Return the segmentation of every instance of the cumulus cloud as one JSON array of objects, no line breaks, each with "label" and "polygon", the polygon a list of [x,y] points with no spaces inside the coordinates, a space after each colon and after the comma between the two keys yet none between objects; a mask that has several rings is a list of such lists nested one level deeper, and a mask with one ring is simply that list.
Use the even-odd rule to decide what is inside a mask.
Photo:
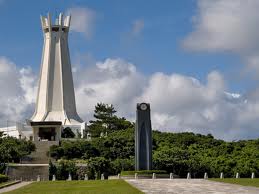
[{"label": "cumulus cloud", "polygon": [[259,1],[255,0],[247,0],[249,1],[237,0],[198,0],[197,2],[198,9],[197,14],[193,16],[192,20],[193,24],[193,31],[186,36],[183,41],[182,44],[184,48],[193,51],[220,52],[230,52],[235,54],[240,57],[242,61],[246,64],[247,72],[259,75],[259,35],[258,37],[259,29]]},{"label": "cumulus cloud", "polygon": [[211,133],[218,138],[229,140],[248,138],[253,138],[259,136],[259,132],[257,129],[258,122],[255,117],[259,112],[259,105],[257,99],[259,99],[259,92],[252,92],[244,95],[229,92],[223,77],[219,72],[213,71],[208,74],[206,83],[202,83],[195,78],[177,74],[156,73],[149,76],[145,76],[136,70],[135,65],[121,59],[106,59],[105,61],[99,62],[93,67],[85,69],[81,69],[76,73],[75,80],[79,79],[82,81],[77,81],[76,90],[77,106],[79,114],[86,120],[92,119],[93,109],[94,105],[98,102],[104,102],[110,104],[114,104],[118,110],[118,114],[134,121],[135,117],[136,102],[147,102],[151,103],[153,128],[165,131],[177,132],[182,131],[191,131],[206,134]]},{"label": "cumulus cloud", "polygon": [[80,32],[78,33],[83,33],[87,38],[91,38],[93,30],[96,17],[96,15],[95,11],[86,7],[74,7],[67,10],[67,14],[70,14],[71,16],[71,28],[70,26],[71,31]]},{"label": "cumulus cloud", "polygon": [[1,108],[0,117],[0,126],[6,125],[6,120],[13,121],[18,121],[23,120],[26,116],[30,116],[32,111],[33,103],[35,100],[35,94],[36,88],[35,83],[36,79],[32,72],[30,68],[23,68],[19,69],[13,62],[8,59],[4,57],[0,57],[0,92],[1,90],[0,97],[0,110]]},{"label": "cumulus cloud", "polygon": [[95,104],[99,102],[104,102],[109,104],[113,104],[117,107],[120,107],[119,112],[122,115],[132,116],[134,113],[134,106],[132,106],[135,102],[135,97],[141,93],[143,89],[143,85],[145,82],[145,78],[140,73],[136,71],[136,67],[132,64],[128,62],[121,59],[109,59],[109,58],[102,62],[97,62],[95,66],[88,68],[84,69],[80,69],[76,74],[75,79],[76,84],[77,82],[76,88],[77,108],[83,117],[87,119],[92,118],[93,109]]},{"label": "cumulus cloud", "polygon": [[[160,72],[147,76],[138,71],[135,65],[129,62],[119,58],[107,58],[106,60],[95,62],[93,66],[88,66],[80,65],[74,70],[75,92],[78,114],[86,121],[91,121],[95,104],[101,102],[112,104],[117,108],[119,116],[124,116],[133,121],[135,120],[136,103],[143,102],[147,102],[151,103],[151,108],[153,129],[172,132],[189,131],[205,134],[211,133],[217,138],[229,140],[253,138],[259,137],[258,125],[259,105],[259,89],[241,95],[228,91],[227,85],[221,73],[216,71],[209,72],[205,84],[195,78],[178,74],[167,74]],[[0,121],[13,120],[19,120],[30,118],[33,112],[36,93],[36,77],[30,68],[19,68],[7,58],[0,57],[0,90],[2,91],[0,95],[0,107],[1,111],[0,116]]]},{"label": "cumulus cloud", "polygon": [[259,28],[259,15],[258,11],[259,7],[259,1],[255,0],[244,1],[242,0],[220,0],[216,1],[212,0],[198,0],[198,14],[193,17],[194,31],[187,36],[183,42],[184,47],[192,50],[211,51],[221,51],[246,52],[253,49],[258,48],[259,36],[258,38]]}]

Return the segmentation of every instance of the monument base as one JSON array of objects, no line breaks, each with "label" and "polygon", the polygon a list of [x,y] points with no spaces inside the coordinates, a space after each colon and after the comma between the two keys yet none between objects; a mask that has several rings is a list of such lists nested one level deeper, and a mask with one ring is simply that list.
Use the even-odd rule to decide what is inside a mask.
[{"label": "monument base", "polygon": [[35,122],[31,121],[30,124],[32,128],[33,132],[33,141],[60,141],[61,139],[61,134],[62,122],[58,121],[51,121]]}]

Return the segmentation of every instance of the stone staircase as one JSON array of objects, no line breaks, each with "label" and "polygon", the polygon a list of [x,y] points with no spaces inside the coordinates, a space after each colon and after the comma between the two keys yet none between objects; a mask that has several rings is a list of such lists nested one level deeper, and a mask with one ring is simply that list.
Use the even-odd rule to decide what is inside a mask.
[{"label": "stone staircase", "polygon": [[21,163],[26,164],[48,164],[49,162],[49,156],[47,154],[49,150],[50,146],[54,145],[58,145],[60,143],[57,141],[34,141],[36,148],[35,152],[33,152],[28,156],[24,158],[23,158]]},{"label": "stone staircase", "polygon": [[50,146],[54,145],[58,145],[60,143],[57,141],[35,141],[36,150],[33,152],[28,156],[22,159],[21,163],[19,164],[10,164],[7,169],[7,173],[8,177],[12,180],[16,180],[20,179],[24,180],[29,181],[33,180],[36,181],[39,174],[41,180],[49,180],[49,159],[50,159],[47,153],[49,150]]}]

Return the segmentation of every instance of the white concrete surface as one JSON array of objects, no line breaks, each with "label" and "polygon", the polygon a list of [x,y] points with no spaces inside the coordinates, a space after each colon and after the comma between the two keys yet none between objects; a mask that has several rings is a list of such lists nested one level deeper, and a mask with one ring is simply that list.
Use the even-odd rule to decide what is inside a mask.
[{"label": "white concrete surface", "polygon": [[76,109],[75,97],[70,58],[68,46],[68,35],[70,24],[70,16],[67,16],[64,20],[62,14],[60,14],[56,24],[52,24],[51,17],[49,13],[48,17],[41,17],[42,26],[44,37],[44,42],[42,55],[41,68],[40,74],[38,91],[35,112],[31,119],[31,120],[35,122],[40,121],[61,121],[62,125],[69,126],[75,126],[79,129],[85,128],[85,124],[83,121],[78,115]]}]

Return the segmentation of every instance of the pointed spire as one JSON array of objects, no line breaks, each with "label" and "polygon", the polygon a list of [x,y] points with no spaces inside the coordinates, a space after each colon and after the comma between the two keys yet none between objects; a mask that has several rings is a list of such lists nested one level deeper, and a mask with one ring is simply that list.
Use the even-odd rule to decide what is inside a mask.
[{"label": "pointed spire", "polygon": [[46,19],[42,16],[40,16],[41,21],[42,29],[44,29],[46,25],[45,20]]},{"label": "pointed spire", "polygon": [[62,28],[63,24],[63,13],[60,13],[59,16],[59,21],[58,23]]},{"label": "pointed spire", "polygon": [[52,25],[50,24],[52,23],[51,20],[51,15],[52,14],[48,13],[48,21],[47,19],[48,23],[49,31],[53,30],[51,28]]},{"label": "pointed spire", "polygon": [[66,22],[65,26],[68,27],[70,27],[71,15],[70,15],[66,17]]}]

